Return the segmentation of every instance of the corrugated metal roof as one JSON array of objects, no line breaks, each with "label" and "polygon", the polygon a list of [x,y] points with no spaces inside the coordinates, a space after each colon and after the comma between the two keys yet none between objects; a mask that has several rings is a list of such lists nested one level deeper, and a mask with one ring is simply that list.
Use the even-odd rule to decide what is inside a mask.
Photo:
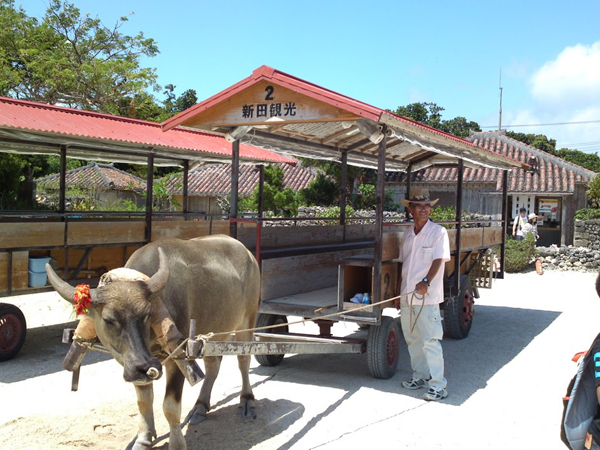
[{"label": "corrugated metal roof", "polygon": [[[85,166],[75,169],[67,171],[65,180],[67,187],[78,187],[85,188],[98,187],[104,189],[133,190],[145,190],[146,186],[145,180],[109,165],[92,162]],[[60,181],[60,174],[53,174],[36,180],[37,186],[52,189],[58,189]]]},{"label": "corrugated metal roof", "polygon": [[232,128],[227,124],[215,127],[205,116],[213,108],[217,115],[236,105],[228,105],[234,96],[242,101],[244,97],[239,94],[260,83],[268,82],[336,108],[338,115],[328,116],[320,120],[304,119],[296,122],[289,118],[280,122],[272,122],[249,119],[246,123],[257,126],[240,139],[267,148],[275,148],[288,154],[319,159],[341,161],[341,150],[348,150],[348,164],[372,168],[377,168],[378,145],[366,139],[365,128],[385,125],[389,132],[386,144],[386,170],[406,170],[408,163],[412,164],[413,171],[428,166],[455,163],[459,158],[470,164],[509,169],[520,164],[506,156],[486,151],[468,141],[351,98],[266,66],[261,66],[245,79],[164,122],[163,129],[168,130],[179,125],[183,125],[223,133],[229,132]]},{"label": "corrugated metal roof", "polygon": [[[128,146],[145,149],[148,153],[153,152],[180,158],[185,156],[191,159],[230,159],[232,154],[231,145],[223,137],[189,129],[177,128],[165,133],[161,130],[161,124],[116,116],[8,98],[0,96],[0,151],[9,145],[2,137],[19,138],[26,141],[40,142],[39,135],[53,138],[48,142],[83,145],[92,148],[95,144],[100,148],[107,144],[118,144],[122,149]],[[240,147],[240,157],[241,161],[296,162],[289,158],[267,150],[242,143]],[[33,133],[39,137],[35,140],[21,132]]]},{"label": "corrugated metal roof", "polygon": [[[587,183],[596,173],[508,137],[500,132],[473,132],[468,139],[476,145],[495,153],[508,156],[525,163],[533,166],[536,170],[526,171],[521,168],[513,168],[508,174],[508,193],[573,193],[576,183]],[[465,168],[463,178],[465,182],[495,183],[497,192],[502,190],[502,175],[500,170],[487,168]],[[415,174],[413,180],[417,182],[455,182],[457,178],[456,168],[427,168]],[[395,181],[402,181],[406,179],[405,174],[389,178]]]},{"label": "corrugated metal roof", "polygon": [[[208,196],[231,195],[231,164],[211,164],[200,167],[189,172],[188,179],[188,196]],[[272,164],[283,169],[284,173],[283,183],[285,188],[291,188],[294,192],[306,188],[316,177],[316,173],[313,169],[300,166],[293,167],[288,164]],[[247,196],[253,193],[259,182],[259,174],[255,167],[250,165],[240,166],[238,191],[240,196]],[[173,194],[182,194],[183,190],[181,173],[168,178],[167,189]]]}]

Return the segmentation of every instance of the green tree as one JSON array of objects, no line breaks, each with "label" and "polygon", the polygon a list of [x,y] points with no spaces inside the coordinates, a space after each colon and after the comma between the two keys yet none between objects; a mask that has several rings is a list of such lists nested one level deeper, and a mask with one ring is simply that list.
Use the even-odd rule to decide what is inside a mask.
[{"label": "green tree", "polygon": [[590,208],[596,209],[600,208],[600,175],[595,175],[592,179],[588,185],[587,195],[588,201]]},{"label": "green tree", "polygon": [[[299,196],[289,188],[284,188],[284,171],[280,166],[267,165],[264,170],[265,180],[263,192],[263,206],[264,210],[269,211],[280,212],[287,216],[297,215],[299,204]],[[258,204],[259,188],[257,187],[252,196],[252,204],[256,210]]]},{"label": "green tree", "polygon": [[596,172],[600,172],[600,156],[596,153],[587,153],[574,149],[562,148],[556,152],[556,155],[572,163],[576,164],[589,170]]},{"label": "green tree", "polygon": [[67,1],[51,0],[42,21],[28,16],[22,8],[16,8],[13,0],[0,0],[0,94],[35,101],[115,114],[119,113],[119,102],[125,99],[131,99],[150,88],[157,88],[155,69],[140,67],[141,56],[152,57],[159,53],[156,43],[141,32],[134,36],[123,35],[119,30],[128,17],[121,17],[113,27],[106,27],[100,19],[81,14],[79,9]]},{"label": "green tree", "polygon": [[393,113],[424,124],[459,137],[464,138],[469,137],[469,130],[477,131],[481,131],[479,124],[473,121],[469,121],[465,118],[461,116],[456,117],[450,120],[442,120],[442,113],[445,109],[435,103],[423,103],[419,102],[410,104],[405,106],[399,106]]},{"label": "green tree", "polygon": [[339,194],[338,184],[334,182],[331,178],[320,172],[315,179],[306,188],[301,190],[300,194],[306,204],[310,206],[314,205],[319,206],[330,206],[334,204]]},{"label": "green tree", "polygon": [[551,154],[556,156],[556,139],[549,139],[546,135],[540,134],[527,134],[510,131],[506,131],[506,136]]}]

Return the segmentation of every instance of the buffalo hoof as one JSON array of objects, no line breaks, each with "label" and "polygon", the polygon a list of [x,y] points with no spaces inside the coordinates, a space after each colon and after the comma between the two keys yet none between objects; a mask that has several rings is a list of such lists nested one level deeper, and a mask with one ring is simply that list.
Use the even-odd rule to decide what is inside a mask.
[{"label": "buffalo hoof", "polygon": [[152,444],[151,440],[142,439],[134,438],[130,444],[126,447],[126,450],[147,450],[152,448]]},{"label": "buffalo hoof", "polygon": [[199,403],[189,412],[184,421],[185,424],[195,425],[200,423],[206,420],[208,410],[203,404]]},{"label": "buffalo hoof", "polygon": [[252,405],[250,405],[247,403],[243,404],[239,404],[237,411],[237,415],[244,418],[250,418],[254,419],[257,417],[255,411],[255,407]]}]

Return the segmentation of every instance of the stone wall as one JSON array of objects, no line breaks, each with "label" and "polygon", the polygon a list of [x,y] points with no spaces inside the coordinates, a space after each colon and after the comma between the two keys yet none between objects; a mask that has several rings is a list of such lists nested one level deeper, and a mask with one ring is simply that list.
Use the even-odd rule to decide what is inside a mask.
[{"label": "stone wall", "polygon": [[580,272],[598,272],[600,265],[600,250],[583,247],[565,246],[558,247],[553,246],[549,247],[537,247],[536,249],[538,256],[543,262],[544,270],[582,271]]},{"label": "stone wall", "polygon": [[591,219],[586,221],[580,220],[575,220],[574,245],[576,247],[583,247],[594,250],[600,250],[600,219]]}]

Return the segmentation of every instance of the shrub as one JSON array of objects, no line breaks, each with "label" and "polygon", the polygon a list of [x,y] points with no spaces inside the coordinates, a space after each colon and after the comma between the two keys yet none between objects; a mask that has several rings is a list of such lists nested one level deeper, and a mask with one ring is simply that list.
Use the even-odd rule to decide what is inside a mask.
[{"label": "shrub", "polygon": [[580,220],[586,220],[600,218],[600,209],[593,209],[589,208],[591,209],[581,209],[577,211],[575,215],[575,219]]},{"label": "shrub", "polygon": [[[318,216],[328,218],[336,218],[340,217],[340,210],[339,206],[336,206],[324,209]],[[355,213],[354,209],[348,205],[345,206],[346,217],[354,217]],[[330,220],[326,221],[318,223],[321,225],[338,225],[338,222]]]},{"label": "shrub", "polygon": [[505,271],[509,273],[520,273],[528,267],[535,255],[535,241],[532,233],[528,233],[525,239],[521,241],[516,240],[507,235],[506,239],[505,254]]},{"label": "shrub", "polygon": [[590,207],[595,209],[600,208],[600,176],[597,175],[592,178],[588,185],[587,195],[588,201]]}]

